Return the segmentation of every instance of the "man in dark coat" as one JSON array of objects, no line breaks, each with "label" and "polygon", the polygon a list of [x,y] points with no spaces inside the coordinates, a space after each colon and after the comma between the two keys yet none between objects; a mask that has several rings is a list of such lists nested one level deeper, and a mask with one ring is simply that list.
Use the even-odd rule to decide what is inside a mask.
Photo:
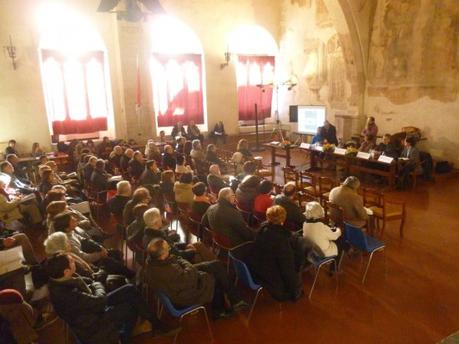
[{"label": "man in dark coat", "polygon": [[141,186],[159,184],[161,179],[161,172],[159,169],[155,160],[148,160],[146,163],[144,171],[140,177],[139,181]]},{"label": "man in dark coat", "polygon": [[227,187],[221,189],[218,195],[218,200],[217,204],[211,205],[204,215],[202,221],[203,225],[220,234],[229,238],[232,246],[236,246],[242,243],[253,240],[254,233],[244,220],[242,215],[235,207],[235,195],[231,188]]},{"label": "man in dark coat", "polygon": [[207,176],[207,183],[211,192],[217,194],[223,188],[228,186],[228,185],[224,180],[221,174],[220,170],[219,165],[215,164],[212,164],[209,168],[209,173]]},{"label": "man in dark coat", "polygon": [[[153,290],[165,293],[176,306],[181,307],[186,307],[194,305],[206,304],[212,302],[213,314],[215,318],[227,317],[231,315],[233,310],[237,311],[247,307],[247,303],[241,299],[238,292],[230,280],[222,263],[216,260],[197,264],[193,264],[180,257],[170,254],[170,247],[166,240],[157,238],[153,240],[149,243],[147,251],[149,255],[145,269],[145,277],[148,284]],[[232,309],[225,310],[224,294],[226,294],[232,306]]]},{"label": "man in dark coat", "polygon": [[326,139],[328,143],[337,145],[338,143],[337,137],[336,134],[336,128],[327,120],[325,120],[324,125],[322,128],[322,136],[325,141]]},{"label": "man in dark coat", "polygon": [[292,226],[291,230],[299,230],[302,226],[306,219],[301,209],[294,200],[296,195],[296,185],[292,182],[290,182],[286,184],[285,183],[282,194],[278,195],[274,198],[274,204],[282,206],[286,210],[287,214],[287,222],[289,226]]},{"label": "man in dark coat", "polygon": [[172,329],[160,321],[142,298],[140,294],[133,285],[127,284],[109,293],[106,292],[102,284],[75,274],[76,269],[74,260],[65,253],[59,253],[48,260],[46,269],[50,278],[49,285],[50,298],[54,308],[59,316],[68,323],[75,335],[85,344],[116,343],[121,339],[121,343],[129,343],[132,332],[139,316],[149,321],[154,329],[153,334],[157,335],[161,334],[170,335],[176,334],[180,329]]}]

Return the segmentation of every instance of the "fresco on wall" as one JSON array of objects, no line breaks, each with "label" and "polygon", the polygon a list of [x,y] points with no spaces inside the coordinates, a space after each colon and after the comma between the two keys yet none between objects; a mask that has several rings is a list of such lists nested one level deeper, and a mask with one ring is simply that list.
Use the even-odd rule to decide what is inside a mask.
[{"label": "fresco on wall", "polygon": [[299,7],[303,7],[310,8],[312,4],[312,0],[290,0],[291,5],[298,5]]},{"label": "fresco on wall", "polygon": [[336,34],[328,40],[326,48],[328,60],[328,70],[329,100],[333,108],[340,109],[345,109],[346,107],[346,69],[345,62],[343,56],[343,52],[338,35]]},{"label": "fresco on wall", "polygon": [[369,95],[384,95],[397,104],[409,102],[426,95],[433,99],[444,101],[455,101],[459,87],[459,11],[458,0],[379,0],[378,2],[370,45],[369,72]]},{"label": "fresco on wall", "polygon": [[324,0],[316,0],[316,22],[317,26],[322,27],[328,27],[333,25],[332,21],[330,17],[326,6],[323,1]]}]

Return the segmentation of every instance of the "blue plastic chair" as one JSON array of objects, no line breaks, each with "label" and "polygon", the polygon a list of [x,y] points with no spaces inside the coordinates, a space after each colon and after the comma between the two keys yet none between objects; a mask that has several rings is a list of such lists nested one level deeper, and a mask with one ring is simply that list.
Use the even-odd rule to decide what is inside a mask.
[{"label": "blue plastic chair", "polygon": [[314,248],[308,256],[308,260],[312,265],[315,269],[316,271],[313,283],[310,290],[308,298],[311,299],[313,291],[315,287],[320,271],[322,267],[327,265],[334,264],[335,270],[335,275],[337,282],[338,276],[337,272],[338,272],[337,262],[336,260],[337,256],[325,257],[320,256]]},{"label": "blue plastic chair", "polygon": [[367,235],[359,228],[345,222],[345,238],[348,243],[355,248],[363,252],[369,253],[370,255],[364,274],[362,280],[362,284],[365,283],[366,278],[373,255],[375,252],[384,250],[386,244],[372,237]]},{"label": "blue plastic chair", "polygon": [[[233,263],[234,268],[236,273],[236,285],[239,280],[247,287],[254,291],[256,291],[256,295],[250,309],[248,317],[248,321],[250,321],[256,302],[263,289],[263,287],[254,281],[250,272],[247,266],[243,261],[239,259],[234,256],[234,252],[230,251],[229,256]],[[252,242],[243,244],[243,245],[252,244]],[[239,249],[242,245],[239,245],[238,247]]]},{"label": "blue plastic chair", "polygon": [[[208,328],[209,334],[213,342],[213,335],[206,309],[204,305],[195,305],[191,306],[181,309],[177,309],[172,303],[168,296],[162,292],[158,292],[157,295],[162,306],[159,312],[159,317],[161,317],[163,306],[167,310],[170,315],[175,318],[179,318],[179,322],[181,323],[184,317],[191,314],[199,311],[203,311]],[[174,339],[174,344],[176,341],[179,333],[177,333]]]}]

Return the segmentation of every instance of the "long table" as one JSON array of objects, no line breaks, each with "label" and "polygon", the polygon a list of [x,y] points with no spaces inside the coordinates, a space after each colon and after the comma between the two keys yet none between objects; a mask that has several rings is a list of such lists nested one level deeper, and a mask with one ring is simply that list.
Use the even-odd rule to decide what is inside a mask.
[{"label": "long table", "polygon": [[276,157],[286,158],[286,165],[287,167],[291,167],[291,149],[298,148],[298,145],[287,145],[272,143],[273,142],[269,143],[262,144],[271,150],[271,166],[274,168],[277,163],[276,162]]},{"label": "long table", "polygon": [[311,160],[311,167],[313,168],[317,167],[317,161],[324,160],[326,157],[335,159],[337,163],[343,166],[348,174],[352,174],[361,172],[369,174],[381,176],[387,179],[390,187],[393,188],[395,184],[397,168],[397,164],[395,159],[390,163],[385,162],[374,159],[368,159],[355,156],[344,155],[329,151],[323,152],[318,148],[313,146],[307,147],[300,147],[300,149],[308,152]]}]

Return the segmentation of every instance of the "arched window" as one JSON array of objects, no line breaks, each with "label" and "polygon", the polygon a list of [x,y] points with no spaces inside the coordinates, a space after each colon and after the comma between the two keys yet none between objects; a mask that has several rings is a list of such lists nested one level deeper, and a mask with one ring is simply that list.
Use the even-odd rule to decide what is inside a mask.
[{"label": "arched window", "polygon": [[269,32],[261,27],[254,25],[240,26],[230,34],[228,46],[230,52],[237,55],[237,64],[236,71],[238,94],[239,120],[255,120],[255,104],[257,107],[258,119],[263,119],[271,116],[272,101],[272,93],[275,76],[275,60],[278,50],[276,42]]},{"label": "arched window", "polygon": [[112,106],[110,98],[110,85],[108,75],[106,51],[104,44],[97,31],[82,17],[61,5],[51,5],[42,8],[39,15],[40,23],[40,47],[41,69],[46,107],[51,131],[53,135],[85,134],[108,130],[108,115],[112,113]]},{"label": "arched window", "polygon": [[186,25],[174,18],[166,16],[158,16],[153,19],[151,23],[152,51],[150,66],[153,88],[153,99],[156,123],[158,128],[173,126],[178,120],[186,123],[193,121],[207,131],[207,121],[205,101],[205,86],[203,52],[202,46],[197,36]]}]

